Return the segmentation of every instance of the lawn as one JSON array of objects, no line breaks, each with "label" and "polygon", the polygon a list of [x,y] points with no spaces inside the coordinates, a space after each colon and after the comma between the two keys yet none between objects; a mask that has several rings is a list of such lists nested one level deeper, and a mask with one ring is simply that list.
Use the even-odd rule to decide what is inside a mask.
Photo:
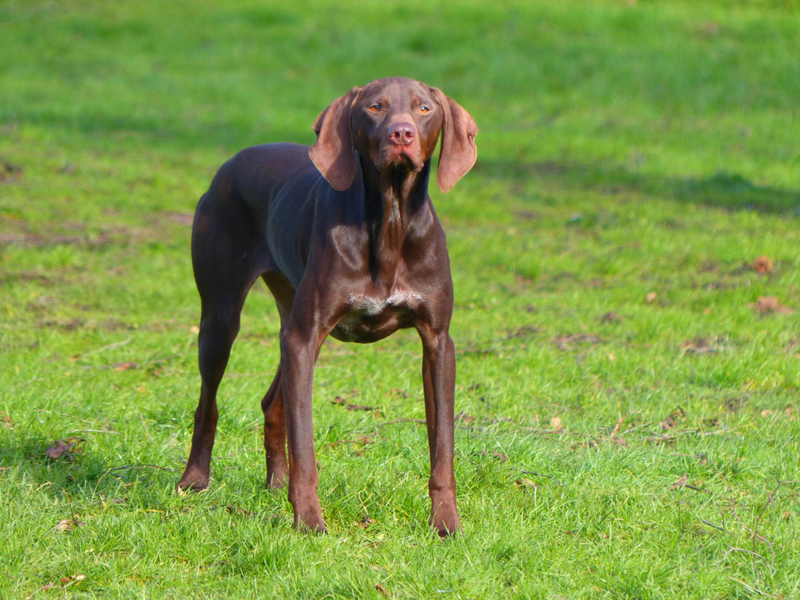
[{"label": "lawn", "polygon": [[[0,576],[0,598],[800,598],[800,142],[800,7],[795,2],[597,0],[405,2],[141,2],[2,0],[0,4]],[[194,495],[174,491],[190,447],[192,418],[200,387],[195,355],[199,306],[188,252],[193,209],[219,165],[244,146],[273,141],[312,142],[315,115],[352,87],[389,74],[409,76],[439,87],[470,111],[480,128],[478,165],[447,195],[430,190],[448,237],[456,295],[452,334],[458,350],[456,468],[463,535],[442,542],[426,524],[428,463],[417,335],[407,331],[367,347],[326,341],[317,364],[314,392],[315,436],[326,537],[297,534],[286,493],[266,491],[260,401],[277,366],[279,318],[264,284],[253,287],[220,394],[220,418],[210,490]]]}]

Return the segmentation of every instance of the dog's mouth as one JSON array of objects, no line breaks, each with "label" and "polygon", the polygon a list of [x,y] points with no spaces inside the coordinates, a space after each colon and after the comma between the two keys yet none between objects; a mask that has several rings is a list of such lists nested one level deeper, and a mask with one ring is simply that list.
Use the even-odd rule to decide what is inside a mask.
[{"label": "dog's mouth", "polygon": [[409,146],[401,146],[392,144],[384,147],[381,152],[383,160],[381,161],[382,171],[399,167],[404,167],[412,171],[420,171],[425,164],[421,159],[419,150]]}]

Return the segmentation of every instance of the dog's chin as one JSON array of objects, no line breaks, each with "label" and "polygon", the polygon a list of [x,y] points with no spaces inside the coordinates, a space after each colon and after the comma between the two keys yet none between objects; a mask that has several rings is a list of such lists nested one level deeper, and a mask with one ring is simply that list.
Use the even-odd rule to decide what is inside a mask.
[{"label": "dog's chin", "polygon": [[381,161],[380,170],[386,172],[394,170],[403,170],[413,172],[420,171],[424,165],[424,161],[414,157],[407,152],[402,150],[390,150],[384,152],[383,161]]}]

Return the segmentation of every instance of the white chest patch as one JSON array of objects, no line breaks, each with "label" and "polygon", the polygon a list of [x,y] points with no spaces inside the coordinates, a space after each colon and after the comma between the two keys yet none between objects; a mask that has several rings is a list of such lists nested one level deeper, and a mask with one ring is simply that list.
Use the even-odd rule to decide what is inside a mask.
[{"label": "white chest patch", "polygon": [[414,308],[420,304],[425,299],[422,295],[406,290],[393,290],[390,296],[384,298],[380,297],[369,296],[364,294],[351,294],[348,299],[351,309],[355,311],[363,311],[368,315],[378,315],[390,308]]}]

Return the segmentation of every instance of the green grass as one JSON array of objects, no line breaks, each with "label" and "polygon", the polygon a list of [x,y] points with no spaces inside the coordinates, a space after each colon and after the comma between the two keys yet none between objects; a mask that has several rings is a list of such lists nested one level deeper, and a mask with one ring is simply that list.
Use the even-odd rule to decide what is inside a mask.
[{"label": "green grass", "polygon": [[[90,597],[95,598],[798,598],[800,583],[800,331],[797,314],[758,314],[749,305],[766,295],[800,311],[800,61],[800,12],[796,3],[775,1],[659,2],[590,1],[422,3],[256,2],[30,2],[0,4],[0,468],[0,598]],[[322,108],[351,87],[388,74],[410,76],[440,87],[466,107],[480,125],[478,165],[448,196],[431,191],[448,236],[457,295],[453,330],[458,356],[456,470],[464,536],[442,542],[426,527],[428,460],[424,428],[408,419],[421,419],[420,343],[407,331],[369,347],[326,342],[316,370],[314,411],[321,500],[330,536],[296,534],[286,494],[266,492],[259,404],[278,362],[278,315],[263,285],[252,291],[220,396],[221,415],[210,491],[180,496],[173,491],[188,452],[199,383],[195,357],[199,302],[190,272],[188,218],[217,167],[241,147],[269,141],[312,142],[311,124]],[[46,448],[67,437],[84,439],[72,454],[49,460]],[[749,265],[761,254],[772,259],[772,272],[761,276]],[[375,410],[353,412],[331,402],[338,395]]]}]

